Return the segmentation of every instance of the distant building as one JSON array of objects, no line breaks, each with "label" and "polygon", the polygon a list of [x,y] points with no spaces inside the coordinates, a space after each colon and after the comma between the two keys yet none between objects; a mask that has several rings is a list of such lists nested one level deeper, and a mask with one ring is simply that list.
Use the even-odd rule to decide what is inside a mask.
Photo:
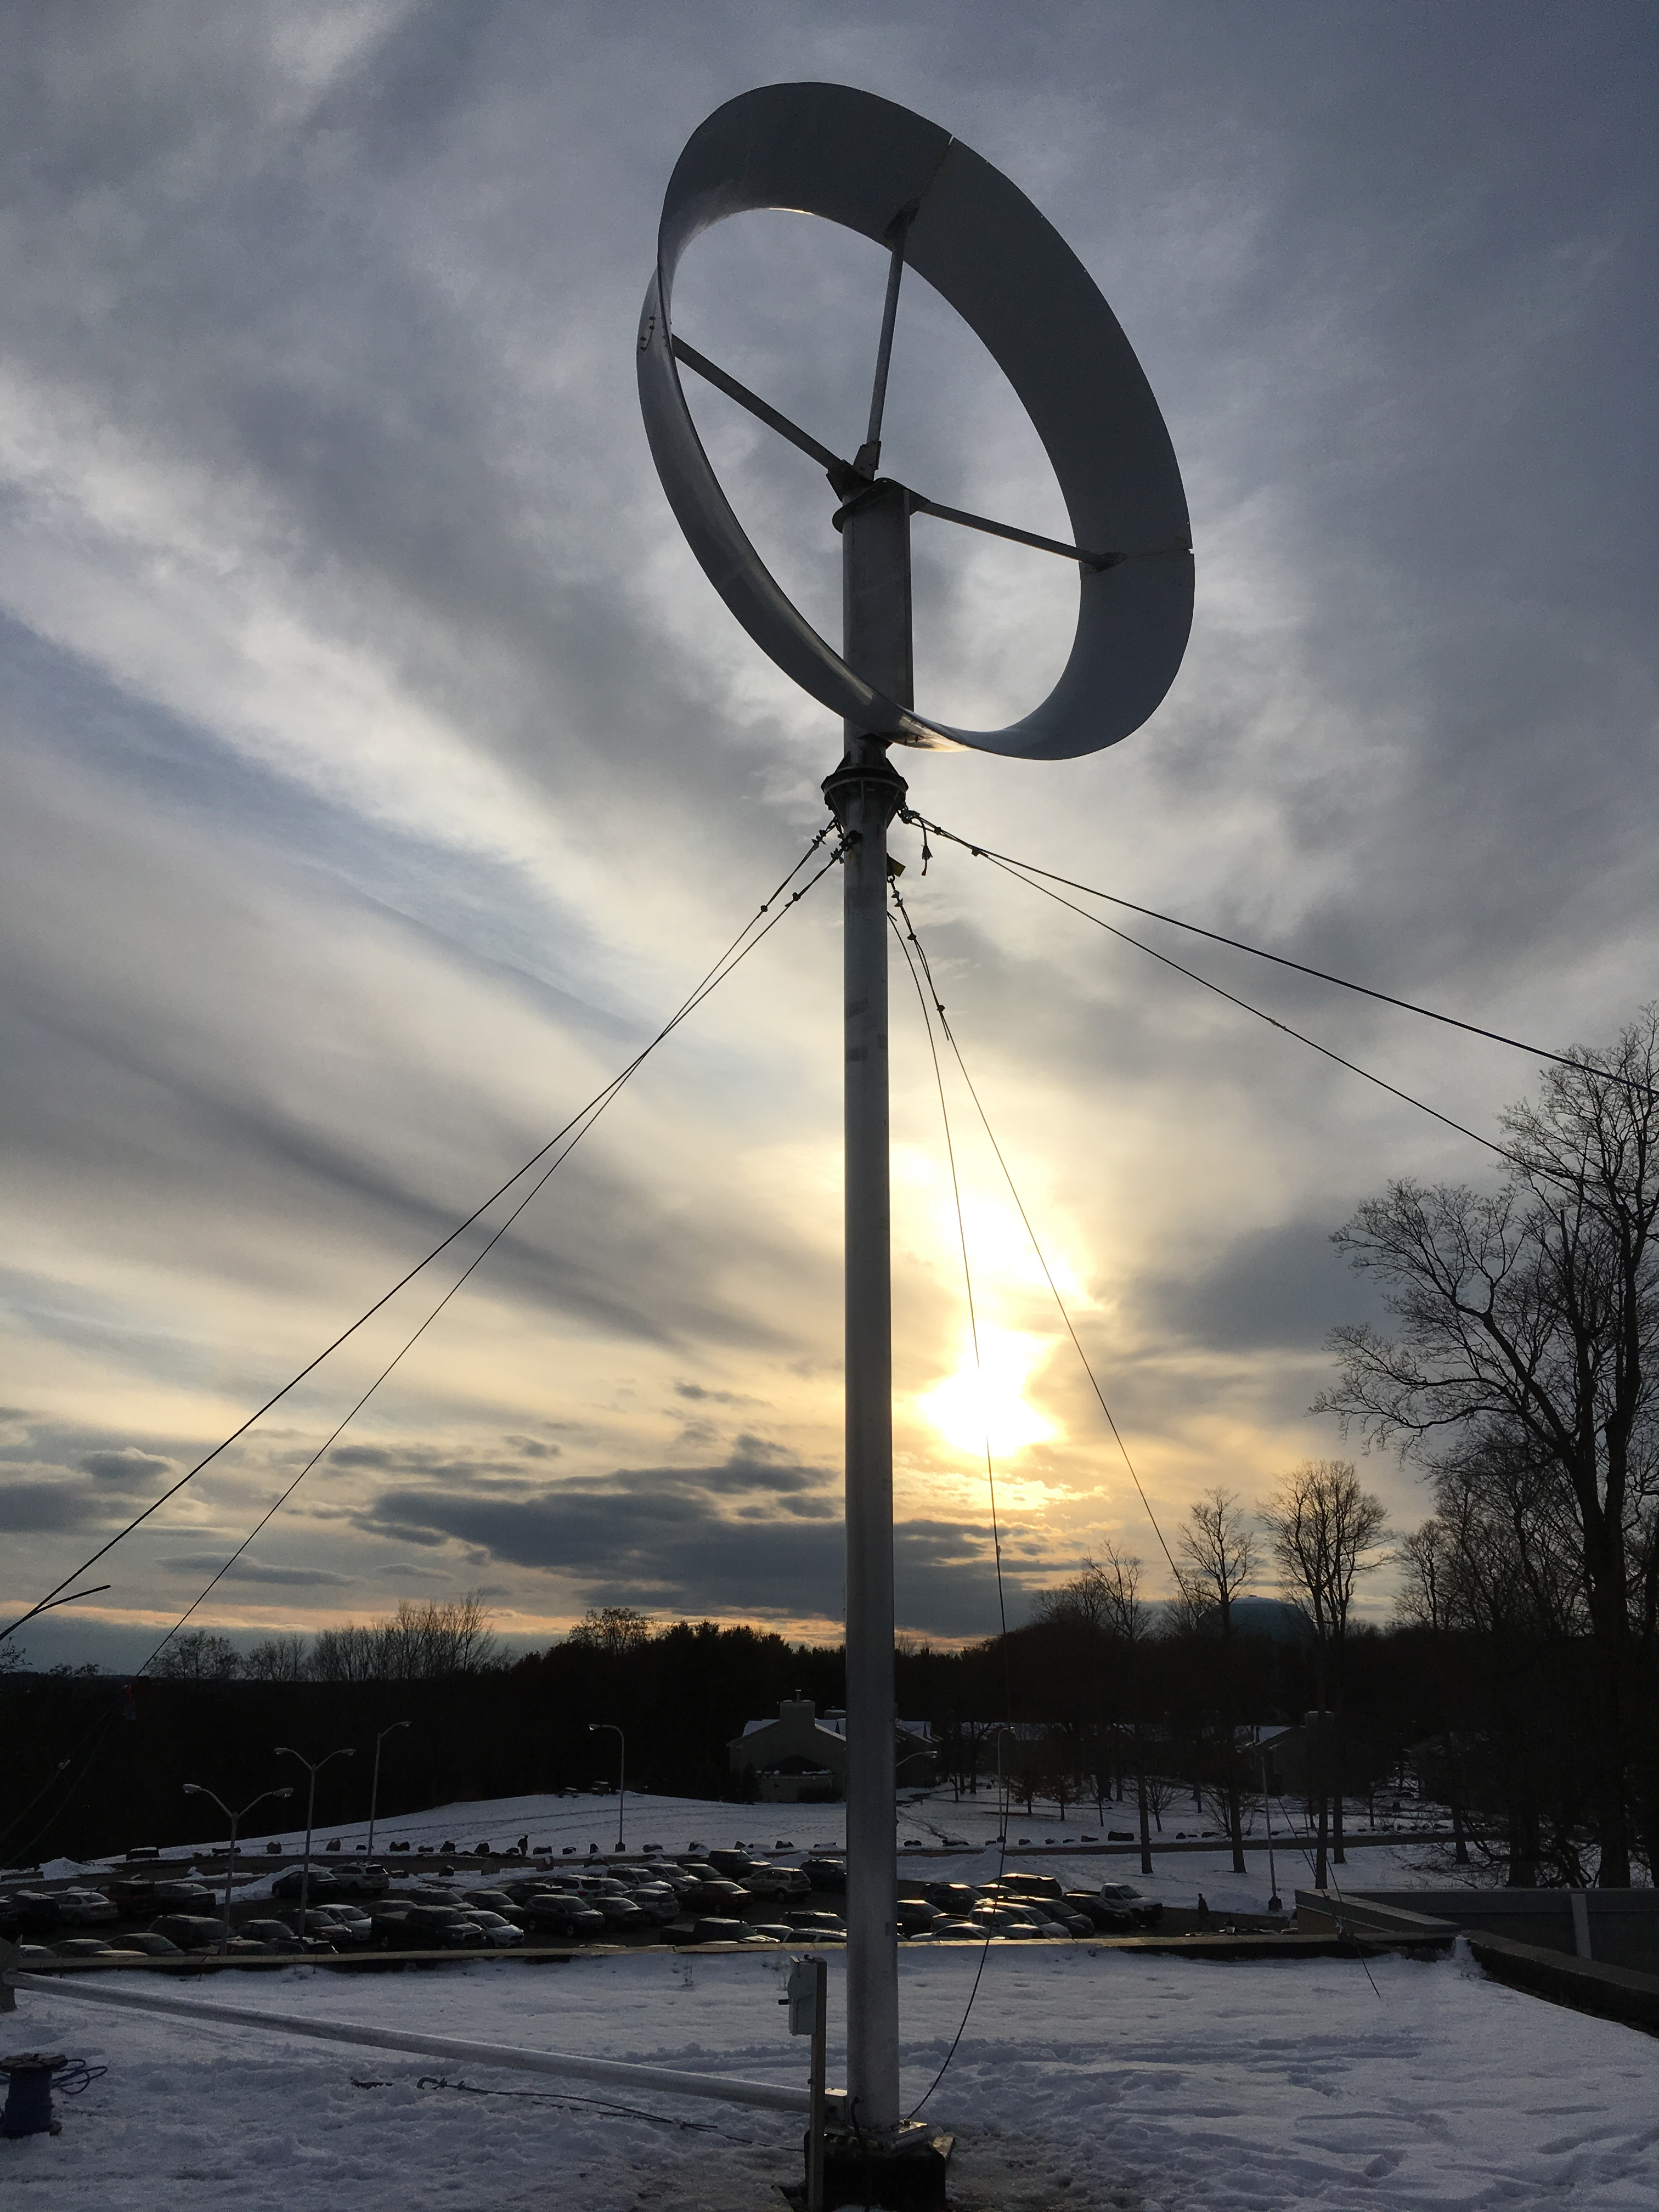
[{"label": "distant building", "polygon": [[[846,1713],[833,1708],[819,1717],[812,1700],[799,1698],[781,1701],[777,1718],[749,1720],[740,1735],[728,1741],[729,1765],[733,1775],[754,1774],[759,1802],[781,1803],[821,1802],[840,1800],[845,1794],[847,1765]],[[936,1747],[927,1722],[899,1720],[895,1724],[896,1775],[901,1786],[929,1786],[937,1778]]]}]

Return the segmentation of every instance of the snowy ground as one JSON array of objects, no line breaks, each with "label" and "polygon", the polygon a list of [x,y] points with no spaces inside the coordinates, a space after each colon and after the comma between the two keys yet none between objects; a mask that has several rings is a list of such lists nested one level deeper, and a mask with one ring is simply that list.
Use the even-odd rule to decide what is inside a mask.
[{"label": "snowy ground", "polygon": [[[1356,2208],[1547,2207],[1556,2212],[1650,2212],[1659,2197],[1659,2043],[1486,1982],[1468,1960],[1219,1964],[1101,1951],[994,1948],[965,2036],[927,2115],[959,2138],[952,2196],[972,2212],[1219,2212]],[[741,2108],[573,2081],[568,2101],[546,2079],[303,2042],[264,2032],[111,2011],[64,1994],[27,1989],[4,2033],[11,2047],[58,2047],[110,2070],[64,2109],[63,2135],[0,2144],[0,2185],[12,2204],[62,2212],[761,2212],[799,2169],[799,2123]],[[781,1954],[690,1959],[641,1953],[544,1967],[473,1961],[429,1972],[348,1978],[308,1969],[215,1983],[215,1997],[263,2008],[792,2081],[804,2081],[805,2045],[784,2033]],[[907,2097],[926,2089],[962,2016],[978,1954],[906,1950],[902,1955]],[[842,2019],[841,1959],[830,1959],[832,2037]]]},{"label": "snowy ground", "polygon": [[[376,1825],[377,1852],[398,1840],[434,1847],[447,1840],[469,1851],[482,1841],[502,1849],[527,1835],[532,1845],[549,1845],[554,1856],[616,1847],[619,1808],[616,1796],[533,1795],[480,1802],[452,1804],[420,1813],[382,1817]],[[624,1844],[633,1852],[656,1843],[671,1855],[692,1847],[728,1847],[738,1842],[763,1850],[842,1848],[845,1833],[845,1805],[747,1806],[716,1801],[630,1794],[621,1808]],[[901,1798],[896,1830],[900,1847],[911,1841],[931,1849],[959,1839],[972,1846],[994,1842],[1000,1821],[994,1792],[957,1801],[949,1788]],[[1010,1844],[1073,1844],[1135,1826],[1133,1807],[1109,1804],[1103,1823],[1089,1807],[1085,1819],[1073,1808],[1064,1820],[1040,1802],[1033,1816],[1013,1806],[1006,1820]],[[1154,1844],[1198,1837],[1205,1823],[1184,1808],[1166,1812]],[[318,1846],[337,1834],[346,1853],[367,1840],[367,1821],[330,1827]],[[246,1838],[246,1848],[260,1849],[270,1839],[298,1850],[304,1833],[293,1828]],[[1272,1832],[1281,1839],[1293,1822],[1291,1811],[1275,1808]],[[1404,1828],[1419,1825],[1415,1807],[1399,1815],[1378,1814]],[[1351,1802],[1346,1816],[1351,1828],[1364,1826],[1364,1808]],[[208,1829],[201,1839],[204,1847],[224,1839]],[[1258,1812],[1253,1839],[1259,1843],[1266,1833]]]}]

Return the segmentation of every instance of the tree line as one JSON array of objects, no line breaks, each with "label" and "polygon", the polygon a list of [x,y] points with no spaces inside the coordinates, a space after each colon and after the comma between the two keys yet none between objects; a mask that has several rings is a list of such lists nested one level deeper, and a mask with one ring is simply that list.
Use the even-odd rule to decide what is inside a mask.
[{"label": "tree line", "polygon": [[[1301,1788],[1320,1875],[1342,1857],[1344,1804],[1409,1772],[1452,1814],[1457,1856],[1487,1858],[1512,1879],[1622,1886],[1659,1868],[1659,1444],[1654,1380],[1659,1310],[1659,1006],[1604,1051],[1577,1050],[1502,1121],[1504,1176],[1496,1191],[1401,1179],[1360,1208],[1336,1240],[1381,1288],[1390,1326],[1336,1331],[1337,1379],[1316,1404],[1369,1447],[1397,1446],[1419,1465],[1434,1510],[1395,1538],[1352,1462],[1311,1461],[1285,1474],[1253,1516],[1224,1487],[1196,1503],[1178,1533],[1172,1599],[1151,1602],[1139,1560],[1108,1547],[1040,1601],[1031,1624],[962,1651],[907,1642],[896,1654],[899,1709],[932,1720],[958,1787],[978,1790],[997,1724],[1018,1723],[1023,1802],[1130,1804],[1145,1851],[1179,1791],[1242,1853],[1242,1831],[1264,1785],[1251,1724],[1306,1723]],[[757,1628],[652,1620],[624,1607],[592,1611],[562,1643],[508,1664],[476,1594],[452,1604],[404,1602],[388,1621],[268,1641],[244,1657],[213,1631],[185,1631],[130,1695],[94,1680],[9,1676],[0,1686],[8,1758],[0,1776],[0,1860],[34,1846],[76,1854],[182,1835],[181,1780],[236,1788],[264,1774],[263,1744],[413,1718],[385,1778],[392,1810],[562,1786],[592,1778],[591,1721],[626,1727],[632,1781],[675,1794],[714,1797],[731,1790],[726,1741],[792,1693],[843,1704],[843,1655]],[[1237,1606],[1256,1582],[1279,1587],[1304,1625],[1289,1641],[1251,1633]],[[1391,1558],[1402,1571],[1395,1620],[1379,1628],[1355,1618],[1360,1579]]]}]

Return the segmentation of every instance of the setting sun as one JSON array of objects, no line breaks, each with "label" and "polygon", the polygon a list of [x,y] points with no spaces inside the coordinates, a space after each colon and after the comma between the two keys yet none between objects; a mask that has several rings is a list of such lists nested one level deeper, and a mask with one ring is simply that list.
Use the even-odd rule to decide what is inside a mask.
[{"label": "setting sun", "polygon": [[1026,1400],[1025,1390],[1029,1379],[1046,1355],[1048,1345],[1042,1337],[992,1326],[981,1330],[981,1368],[975,1367],[971,1336],[963,1332],[958,1369],[945,1381],[917,1399],[918,1409],[947,1442],[960,1450],[979,1455],[988,1443],[994,1459],[1006,1456],[1054,1437],[1056,1425]]}]

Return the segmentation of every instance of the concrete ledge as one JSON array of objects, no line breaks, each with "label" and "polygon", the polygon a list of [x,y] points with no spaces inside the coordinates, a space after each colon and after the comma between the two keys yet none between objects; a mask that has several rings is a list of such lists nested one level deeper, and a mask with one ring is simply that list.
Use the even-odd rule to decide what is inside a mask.
[{"label": "concrete ledge", "polygon": [[1382,1941],[1448,1948],[1459,1931],[1455,1922],[1401,1907],[1396,1904],[1352,1894],[1340,1897],[1331,1891],[1298,1891],[1295,1892],[1297,1929],[1314,1933],[1371,1936]]},{"label": "concrete ledge", "polygon": [[1498,1935],[1474,1931],[1467,1936],[1472,1954],[1494,1979],[1581,2011],[1659,2034],[1659,1977],[1630,1968],[1573,1958],[1554,1950],[1524,1944]]},{"label": "concrete ledge", "polygon": [[[195,1981],[222,1974],[270,1974],[302,1966],[310,1971],[347,1975],[396,1972],[412,1968],[526,1966],[643,1955],[708,1958],[738,1956],[774,1960],[793,1951],[812,1952],[811,1930],[803,1930],[799,1943],[605,1944],[496,1950],[369,1951],[310,1957],[290,1954],[223,1958],[210,1954],[175,1958],[62,1959],[9,1967],[8,1980],[24,1974],[41,1982],[93,1976],[140,1976]],[[1396,1936],[1287,1929],[1265,1932],[1077,1936],[1044,1939],[1035,1946],[994,1939],[1003,1948],[1082,1948],[1091,1953],[1124,1952],[1222,1961],[1377,1956],[1391,1951],[1443,1951],[1454,1940],[1455,1930]],[[900,1961],[944,1950],[980,1951],[983,1937],[913,1939],[900,1946]],[[839,1944],[821,1947],[831,1957],[845,1948]]]}]

